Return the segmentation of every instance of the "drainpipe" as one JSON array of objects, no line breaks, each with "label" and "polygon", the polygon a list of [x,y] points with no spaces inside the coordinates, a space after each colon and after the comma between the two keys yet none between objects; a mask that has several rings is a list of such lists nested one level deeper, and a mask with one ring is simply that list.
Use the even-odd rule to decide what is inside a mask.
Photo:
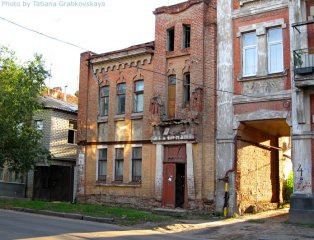
[{"label": "drainpipe", "polygon": [[224,177],[219,179],[219,181],[223,181],[225,184],[225,192],[224,199],[223,212],[223,216],[226,217],[228,216],[229,208],[229,174],[233,172],[235,172],[236,168],[237,150],[237,134],[234,138],[234,155],[233,168],[228,170],[225,174],[225,176]]}]

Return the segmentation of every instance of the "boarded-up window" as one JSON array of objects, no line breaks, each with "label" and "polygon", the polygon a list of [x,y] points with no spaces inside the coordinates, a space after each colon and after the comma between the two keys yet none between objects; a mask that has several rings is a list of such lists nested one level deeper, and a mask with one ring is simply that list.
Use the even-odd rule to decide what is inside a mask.
[{"label": "boarded-up window", "polygon": [[99,156],[98,163],[98,180],[103,181],[107,180],[106,179],[107,173],[107,149],[105,148],[103,149],[99,149],[98,152]]},{"label": "boarded-up window", "polygon": [[115,173],[114,180],[117,181],[123,181],[123,171],[124,153],[124,148],[115,148]]},{"label": "boarded-up window", "polygon": [[135,182],[141,182],[142,178],[142,147],[133,147],[132,150],[132,181]]},{"label": "boarded-up window", "polygon": [[168,118],[174,118],[175,116],[175,111],[176,93],[176,76],[174,75],[172,75],[168,77]]}]

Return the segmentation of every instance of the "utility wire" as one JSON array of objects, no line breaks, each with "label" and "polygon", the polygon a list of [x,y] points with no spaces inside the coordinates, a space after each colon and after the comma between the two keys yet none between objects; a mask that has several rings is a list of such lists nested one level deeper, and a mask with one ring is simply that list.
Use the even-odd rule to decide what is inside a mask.
[{"label": "utility wire", "polygon": [[79,46],[75,44],[62,40],[48,35],[40,32],[36,30],[23,26],[10,20],[0,16],[0,19],[14,25],[19,27],[25,30],[27,30],[35,33],[40,35],[44,37],[46,37],[59,42],[81,49],[85,51],[89,51],[87,49]]},{"label": "utility wire", "polygon": [[[25,30],[33,32],[47,38],[75,47],[85,51],[89,51],[89,50],[85,48],[75,44],[53,37],[33,29],[21,25],[17,23],[5,18],[0,16],[0,19],[14,25],[19,27]],[[218,89],[214,87],[206,86],[202,84],[192,83],[189,84],[191,85],[195,85],[201,87],[210,89],[215,91],[218,92],[226,93],[235,95],[239,95],[252,98],[262,98],[265,96],[256,96],[245,94],[235,94],[235,92],[226,90]],[[139,67],[140,66],[130,66],[144,71],[146,71],[151,72],[157,74],[167,77],[168,77],[168,75],[164,73],[162,73],[155,71]],[[110,59],[110,58],[107,60],[114,60],[121,64],[127,64],[114,59]],[[176,78],[176,80],[184,82],[184,80],[182,79]],[[217,94],[215,94],[211,96],[217,96]]]}]

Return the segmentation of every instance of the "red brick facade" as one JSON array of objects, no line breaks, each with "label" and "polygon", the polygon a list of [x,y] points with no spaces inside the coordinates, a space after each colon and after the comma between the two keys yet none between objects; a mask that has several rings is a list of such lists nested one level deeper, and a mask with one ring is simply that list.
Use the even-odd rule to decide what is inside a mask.
[{"label": "red brick facade", "polygon": [[[87,52],[81,54],[78,124],[79,158],[78,200],[82,201],[121,204],[147,208],[164,206],[163,194],[167,179],[163,178],[163,168],[167,170],[167,164],[172,164],[174,173],[179,176],[187,183],[182,186],[175,185],[176,189],[181,189],[180,197],[177,192],[170,206],[192,209],[210,207],[214,200],[215,155],[215,109],[216,59],[216,1],[192,0],[172,6],[159,8],[154,12],[156,19],[155,41],[104,54],[98,54]],[[144,81],[144,101],[143,112],[134,112],[134,87],[137,80]],[[142,148],[141,171],[141,182],[133,182],[133,150],[134,146]],[[183,158],[179,162],[163,158],[164,152],[171,146],[184,150]],[[117,171],[116,148],[123,148],[123,179],[116,180]],[[108,113],[102,116],[100,107],[101,89],[108,86]],[[118,88],[121,83],[125,83],[125,112],[117,113],[119,99]],[[99,173],[100,149],[106,149],[106,178],[100,179]],[[175,97],[174,116],[168,115],[170,89]],[[166,32],[173,27],[173,51],[167,48],[169,37]],[[169,76],[175,76],[174,89],[169,87]]]}]

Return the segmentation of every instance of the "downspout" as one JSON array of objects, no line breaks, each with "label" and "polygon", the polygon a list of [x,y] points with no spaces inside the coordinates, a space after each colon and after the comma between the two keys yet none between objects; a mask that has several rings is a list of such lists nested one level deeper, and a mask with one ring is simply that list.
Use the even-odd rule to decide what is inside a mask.
[{"label": "downspout", "polygon": [[90,69],[91,63],[89,58],[87,63],[88,65],[87,86],[87,89],[86,87],[87,93],[87,99],[86,108],[85,115],[86,113],[85,120],[86,121],[85,128],[85,146],[84,163],[84,199],[85,203],[87,202],[86,191],[86,175],[87,169],[86,171],[87,153],[87,146],[88,126],[88,117],[89,99],[89,89],[90,73]]},{"label": "downspout", "polygon": [[223,212],[223,216],[226,217],[228,216],[229,210],[229,174],[233,172],[235,172],[236,168],[237,156],[237,134],[234,138],[234,154],[233,167],[227,171],[226,172],[224,177],[219,179],[219,181],[223,181],[225,184],[225,192],[224,199]]}]

